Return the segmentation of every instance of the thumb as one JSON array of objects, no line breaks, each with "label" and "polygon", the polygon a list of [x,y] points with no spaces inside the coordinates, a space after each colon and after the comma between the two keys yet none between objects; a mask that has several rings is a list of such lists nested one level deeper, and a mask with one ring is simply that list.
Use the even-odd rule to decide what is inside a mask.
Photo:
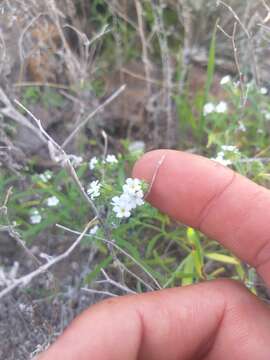
[{"label": "thumb", "polygon": [[77,318],[60,338],[47,352],[40,356],[37,360],[88,360],[92,359],[103,360],[124,360],[129,359],[152,360],[185,360],[190,359],[225,360],[229,359],[240,360],[248,359],[269,360],[270,356],[270,315],[269,308],[252,295],[242,286],[230,281],[217,281],[176,289],[164,290],[158,292],[107,300],[97,305],[92,307]]}]

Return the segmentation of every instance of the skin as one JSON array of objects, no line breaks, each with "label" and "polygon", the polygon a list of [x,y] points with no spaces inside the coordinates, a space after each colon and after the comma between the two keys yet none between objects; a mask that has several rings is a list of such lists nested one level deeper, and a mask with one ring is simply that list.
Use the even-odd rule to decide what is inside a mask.
[{"label": "skin", "polygon": [[[75,319],[61,337],[44,353],[39,356],[37,360],[136,360],[201,360],[245,360],[249,359],[270,360],[270,308],[237,282],[221,280],[186,287],[166,290],[140,295],[128,296],[106,300],[88,309]],[[180,222],[197,228],[229,249],[244,261],[255,267],[268,286],[270,285],[270,191],[210,160],[197,156],[172,150],[158,150],[146,154],[134,167],[133,176],[151,182],[155,173],[155,180],[148,198],[150,203]],[[156,165],[165,154],[164,160],[161,166]]]}]

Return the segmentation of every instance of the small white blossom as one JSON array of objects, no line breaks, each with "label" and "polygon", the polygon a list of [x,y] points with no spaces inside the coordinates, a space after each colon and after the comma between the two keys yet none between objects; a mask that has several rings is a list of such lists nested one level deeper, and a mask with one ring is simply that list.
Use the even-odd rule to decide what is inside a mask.
[{"label": "small white blossom", "polygon": [[220,152],[218,153],[216,158],[213,158],[211,159],[219,163],[224,166],[227,166],[232,164],[231,160],[227,159],[225,159],[225,155],[224,152]]},{"label": "small white blossom", "polygon": [[140,180],[135,178],[136,179],[128,178],[126,181],[125,186],[124,184],[123,189],[124,193],[128,193],[133,194],[142,190],[141,185],[142,187],[142,184]]},{"label": "small white blossom", "polygon": [[262,110],[262,112],[266,120],[270,120],[270,112],[266,110]]},{"label": "small white blossom", "polygon": [[98,180],[96,181],[92,181],[90,184],[88,190],[87,188],[87,193],[90,197],[93,200],[98,197],[100,196],[100,191],[101,185],[99,181]]},{"label": "small white blossom", "polygon": [[118,163],[118,161],[115,155],[111,154],[108,154],[106,158],[106,162],[110,164],[114,164]]},{"label": "small white blossom", "polygon": [[241,120],[239,123],[238,130],[242,132],[246,132],[246,130],[247,130],[245,125]]},{"label": "small white blossom", "polygon": [[220,82],[220,85],[224,86],[225,85],[231,82],[231,76],[229,75],[227,75],[223,77]]},{"label": "small white blossom", "polygon": [[45,183],[47,183],[52,177],[52,175],[50,171],[45,171],[44,173],[40,174],[39,175],[40,180]]},{"label": "small white blossom", "polygon": [[235,154],[239,154],[239,150],[236,146],[232,145],[223,145],[222,144],[221,149],[226,152],[231,152]]},{"label": "small white blossom", "polygon": [[142,206],[144,203],[143,197],[144,197],[143,191],[139,191],[133,194],[131,192],[129,195],[129,202],[132,209],[134,209],[139,206]]},{"label": "small white blossom", "polygon": [[111,204],[115,207],[121,206],[125,206],[127,208],[132,209],[132,207],[130,203],[130,198],[128,194],[124,193],[123,192],[120,196],[116,196],[112,198]]},{"label": "small white blossom", "polygon": [[40,174],[39,177],[41,181],[45,183],[48,182],[48,181],[44,174]]},{"label": "small white blossom", "polygon": [[115,207],[114,210],[116,214],[116,217],[119,218],[126,218],[130,217],[131,213],[129,208],[128,208],[123,205],[117,207]]},{"label": "small white blossom", "polygon": [[33,224],[39,224],[41,222],[42,218],[42,217],[37,209],[34,208],[31,210],[30,221]]},{"label": "small white blossom", "polygon": [[216,107],[215,106],[213,103],[207,103],[204,105],[203,112],[204,116],[208,116],[207,115],[212,113],[215,112]]},{"label": "small white blossom", "polygon": [[269,94],[268,93],[268,89],[266,87],[262,87],[261,89],[260,87],[260,94],[265,95]]},{"label": "small white blossom", "polygon": [[59,203],[59,199],[55,196],[53,196],[49,198],[48,197],[47,202],[46,200],[48,206],[51,207],[57,206]]},{"label": "small white blossom", "polygon": [[218,113],[226,113],[228,109],[228,106],[226,102],[222,101],[216,106],[215,111]]},{"label": "small white blossom", "polygon": [[89,162],[89,166],[90,170],[94,170],[96,166],[98,163],[98,159],[95,157],[93,157]]},{"label": "small white blossom", "polygon": [[100,226],[96,225],[94,227],[90,229],[89,234],[91,235],[95,235],[99,229],[99,227]]},{"label": "small white blossom", "polygon": [[114,197],[112,200],[113,210],[118,218],[126,218],[130,217],[132,208],[128,198],[129,197],[124,194],[123,193],[120,197],[118,196]]}]

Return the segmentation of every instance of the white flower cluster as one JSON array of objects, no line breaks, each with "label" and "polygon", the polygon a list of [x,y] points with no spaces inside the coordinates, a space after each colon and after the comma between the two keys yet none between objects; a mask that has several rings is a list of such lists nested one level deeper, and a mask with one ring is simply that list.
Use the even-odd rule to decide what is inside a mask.
[{"label": "white flower cluster", "polygon": [[225,155],[224,152],[220,152],[218,153],[216,158],[213,158],[211,159],[219,163],[224,166],[228,166],[232,164],[232,161],[228,159],[225,159]]},{"label": "white flower cluster", "polygon": [[94,170],[95,168],[98,163],[98,161],[97,157],[92,157],[89,162],[89,166],[90,170]]},{"label": "white flower cluster", "polygon": [[52,175],[51,171],[47,170],[48,171],[43,172],[45,173],[39,174],[39,178],[43,183],[47,183],[50,179],[51,181]]},{"label": "white flower cluster", "polygon": [[228,155],[235,156],[240,156],[240,154],[239,150],[236,146],[232,145],[225,145],[221,146],[221,151],[219,151],[216,158],[213,158],[211,159],[221,164],[222,165],[227,166],[232,165],[232,160],[228,158]]},{"label": "white flower cluster", "polygon": [[262,87],[261,89],[260,87],[260,94],[263,95],[267,95],[268,93],[268,89],[266,87]]},{"label": "white flower cluster", "polygon": [[140,206],[144,204],[143,196],[144,197],[142,186],[142,182],[138,179],[128,178],[123,186],[123,193],[119,196],[114,196],[111,203],[113,206],[113,210],[117,218],[127,218],[131,216],[131,211]]},{"label": "white flower cluster", "polygon": [[270,119],[270,112],[264,109],[261,111],[267,121],[269,121]]},{"label": "white flower cluster", "polygon": [[52,196],[50,197],[46,200],[47,206],[52,207],[57,206],[59,204],[59,200],[56,196]]},{"label": "white flower cluster", "polygon": [[101,185],[99,181],[97,179],[96,181],[92,181],[89,186],[87,190],[87,193],[91,199],[92,200],[93,200],[98,197],[100,196],[100,191]]},{"label": "white flower cluster", "polygon": [[[117,158],[116,156],[112,154],[108,154],[105,159],[105,160],[102,161],[102,163],[113,164],[117,164],[118,162]],[[94,156],[94,157],[90,159],[89,164],[89,166],[90,170],[94,170],[98,164],[100,160],[98,160],[98,158]]]},{"label": "white flower cluster", "polygon": [[117,164],[118,162],[118,161],[115,155],[111,154],[107,155],[107,156],[105,160],[106,163],[113,164]]},{"label": "white flower cluster", "polygon": [[222,151],[226,152],[230,152],[236,154],[240,154],[239,150],[236,146],[232,145],[222,145],[221,147]]},{"label": "white flower cluster", "polygon": [[238,130],[241,132],[246,132],[247,130],[246,126],[245,125],[242,121],[240,121],[238,122],[239,126],[238,124]]},{"label": "white flower cluster", "polygon": [[96,225],[90,229],[89,233],[90,235],[94,235],[98,232],[99,228],[99,227],[100,226]]},{"label": "white flower cluster", "polygon": [[228,84],[231,83],[232,80],[230,75],[227,75],[225,76],[221,79],[220,84],[221,85],[223,86]]},{"label": "white flower cluster", "polygon": [[203,113],[205,117],[206,116],[213,113],[220,113],[218,114],[226,113],[228,110],[228,106],[226,102],[222,101],[215,105],[215,104],[210,102],[205,104],[203,109]]},{"label": "white flower cluster", "polygon": [[40,213],[37,208],[32,208],[31,211],[30,216],[30,220],[31,224],[39,224],[41,222],[42,218],[42,217]]}]

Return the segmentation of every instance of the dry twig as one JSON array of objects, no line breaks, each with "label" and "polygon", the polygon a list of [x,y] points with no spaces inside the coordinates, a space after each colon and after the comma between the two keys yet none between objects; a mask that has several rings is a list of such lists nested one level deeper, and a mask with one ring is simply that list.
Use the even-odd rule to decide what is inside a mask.
[{"label": "dry twig", "polygon": [[10,285],[0,292],[0,299],[7,295],[15,289],[22,286],[25,286],[30,283],[33,279],[47,271],[49,269],[56,264],[70,256],[70,255],[80,243],[82,239],[85,235],[96,219],[97,218],[94,218],[87,224],[76,240],[65,252],[49,261],[38,268],[34,271],[22,277],[17,279]]}]

